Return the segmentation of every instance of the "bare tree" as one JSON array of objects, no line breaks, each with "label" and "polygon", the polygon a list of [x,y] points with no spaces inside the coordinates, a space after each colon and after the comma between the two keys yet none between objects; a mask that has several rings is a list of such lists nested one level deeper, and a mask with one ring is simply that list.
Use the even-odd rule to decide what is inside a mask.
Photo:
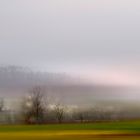
[{"label": "bare tree", "polygon": [[82,124],[83,120],[84,122],[84,112],[78,112],[77,114],[78,118]]},{"label": "bare tree", "polygon": [[74,116],[76,121],[83,123],[84,122],[88,120],[89,113],[88,112],[88,108],[82,109],[84,108],[78,108],[75,113]]},{"label": "bare tree", "polygon": [[62,122],[64,118],[64,116],[65,108],[62,104],[58,103],[56,105],[55,103],[54,109],[57,121],[60,123],[62,123]]},{"label": "bare tree", "polygon": [[4,106],[4,99],[2,98],[0,98],[0,112],[3,110]]},{"label": "bare tree", "polygon": [[44,97],[44,93],[42,89],[40,88],[42,87],[37,86],[35,87],[33,87],[32,90],[31,90],[29,95],[24,104],[25,109],[26,111],[24,112],[25,118],[26,123],[31,123],[40,124],[44,122],[44,116],[45,110],[44,101],[45,103]]}]

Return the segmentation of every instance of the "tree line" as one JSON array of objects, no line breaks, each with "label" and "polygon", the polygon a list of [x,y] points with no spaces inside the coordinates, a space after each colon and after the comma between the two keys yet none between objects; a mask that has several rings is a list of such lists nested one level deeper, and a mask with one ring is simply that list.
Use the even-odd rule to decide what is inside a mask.
[{"label": "tree line", "polygon": [[[115,121],[125,119],[135,119],[140,117],[140,114],[139,114],[135,112],[135,114],[132,113],[127,110],[117,110],[114,108],[110,108],[108,109],[100,107],[82,108],[79,107],[71,108],[63,104],[59,101],[53,102],[53,104],[49,104],[49,102],[47,98],[44,90],[39,86],[34,86],[29,92],[28,96],[24,97],[21,102],[20,104],[20,108],[17,112],[4,114],[7,115],[7,122],[5,123],[10,123],[34,124],[38,124],[57,123],[66,123],[70,122],[77,123],[87,122],[102,121]],[[4,100],[2,97],[0,100],[0,113],[3,113],[5,110]]]}]

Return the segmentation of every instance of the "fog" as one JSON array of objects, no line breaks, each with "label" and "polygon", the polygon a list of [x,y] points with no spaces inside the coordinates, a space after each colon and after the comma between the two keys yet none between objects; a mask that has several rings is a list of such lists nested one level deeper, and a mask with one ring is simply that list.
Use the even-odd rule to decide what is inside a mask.
[{"label": "fog", "polygon": [[[138,0],[119,0],[115,1],[109,0],[104,1],[102,0],[44,0],[26,0],[22,1],[16,0],[0,0],[0,64],[2,67],[13,66],[19,66],[23,68],[28,68],[36,72],[47,72],[60,75],[66,75],[70,88],[72,81],[79,81],[80,87],[78,87],[78,91],[71,91],[68,87],[68,90],[60,90],[64,98],[64,93],[71,95],[78,92],[77,96],[71,96],[71,101],[68,101],[69,97],[65,95],[65,99],[69,102],[73,103],[78,97],[82,98],[80,102],[86,97],[88,103],[89,99],[95,98],[94,93],[93,95],[94,87],[98,86],[101,91],[95,93],[96,94],[103,98],[125,99],[131,100],[135,99],[139,100],[140,76],[140,67],[139,63],[140,57],[140,42],[139,38],[140,32],[140,17],[139,19],[140,11],[139,7],[140,3]],[[1,95],[7,97],[14,98],[17,93],[25,92],[29,89],[32,82],[39,84],[40,78],[35,78],[37,82],[30,81],[29,79],[23,80],[22,76],[17,80],[14,75],[11,83],[1,81]],[[81,87],[85,87],[85,93],[81,92]],[[108,88],[109,86],[109,91],[103,90],[104,86]],[[61,98],[60,93],[54,93],[58,96]],[[16,84],[12,88],[11,84],[12,82]],[[125,87],[125,91],[119,90]],[[14,92],[16,88],[18,88],[18,92]],[[2,79],[5,79],[4,75],[2,74]],[[10,88],[14,89],[13,94]],[[87,90],[87,85],[90,86]],[[111,90],[113,86],[115,89]]]}]

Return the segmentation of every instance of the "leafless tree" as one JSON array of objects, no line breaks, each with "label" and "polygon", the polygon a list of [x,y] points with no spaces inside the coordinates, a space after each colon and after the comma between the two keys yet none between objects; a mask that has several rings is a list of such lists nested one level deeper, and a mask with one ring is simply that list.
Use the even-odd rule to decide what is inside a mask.
[{"label": "leafless tree", "polygon": [[82,112],[78,112],[78,114],[77,114],[79,119],[81,123],[84,121],[84,113]]},{"label": "leafless tree", "polygon": [[41,87],[37,86],[36,86],[34,87],[33,87],[27,99],[26,99],[24,104],[25,110],[24,114],[26,123],[32,123],[39,124],[43,123],[44,119],[45,108],[44,103],[45,102],[44,97],[44,93]]},{"label": "leafless tree", "polygon": [[64,105],[63,105],[59,103],[57,103],[56,105],[55,103],[54,109],[57,121],[60,123],[62,123],[63,119],[64,119],[64,115],[65,109]]},{"label": "leafless tree", "polygon": [[4,106],[4,99],[2,98],[0,98],[0,112],[3,110]]}]

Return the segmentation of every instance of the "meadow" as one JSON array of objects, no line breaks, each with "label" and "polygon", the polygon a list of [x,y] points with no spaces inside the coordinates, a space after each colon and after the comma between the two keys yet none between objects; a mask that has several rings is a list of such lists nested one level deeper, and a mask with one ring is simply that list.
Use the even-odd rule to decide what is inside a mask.
[{"label": "meadow", "polygon": [[23,140],[27,139],[40,140],[73,140],[77,139],[82,140],[109,140],[107,139],[114,140],[139,140],[140,138],[140,121],[124,121],[120,122],[99,122],[93,123],[73,124],[58,124],[38,125],[1,125],[0,128],[0,139],[9,140]]}]

